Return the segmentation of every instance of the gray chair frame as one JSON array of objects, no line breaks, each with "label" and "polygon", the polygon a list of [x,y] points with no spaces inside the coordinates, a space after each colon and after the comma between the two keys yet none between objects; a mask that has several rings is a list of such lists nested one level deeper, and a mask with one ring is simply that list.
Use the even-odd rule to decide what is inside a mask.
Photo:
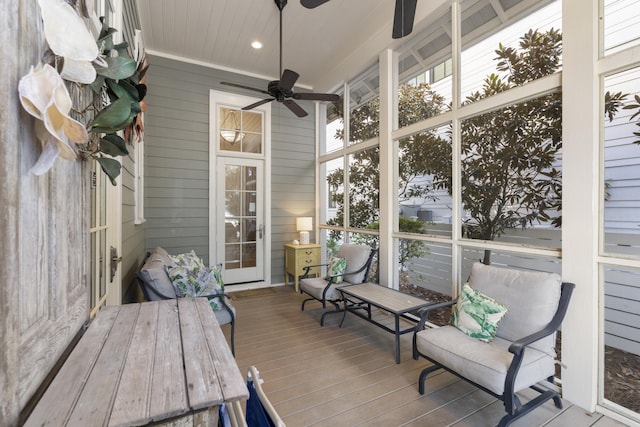
[{"label": "gray chair frame", "polygon": [[[368,259],[362,267],[355,271],[346,272],[342,274],[328,276],[326,285],[322,293],[322,299],[318,299],[300,289],[300,294],[305,293],[311,297],[303,300],[301,307],[301,311],[304,311],[305,305],[308,301],[319,301],[322,305],[323,308],[327,308],[327,303],[331,303],[334,307],[334,309],[323,313],[320,321],[322,327],[324,323],[324,317],[329,314],[341,313],[345,309],[340,307],[339,303],[343,299],[334,300],[330,300],[325,297],[330,288],[338,277],[342,277],[344,279],[345,276],[365,272],[362,283],[368,282],[370,270],[373,260],[378,252],[377,248],[371,248],[371,249]],[[301,280],[310,277],[309,273],[312,268],[318,267],[329,266],[328,262],[323,264],[304,266],[304,274],[299,279]],[[343,286],[348,286],[356,283],[348,283]]]},{"label": "gray chair frame", "polygon": [[[514,390],[515,383],[524,355],[527,346],[558,331],[566,313],[572,293],[575,287],[573,283],[563,282],[561,286],[561,294],[558,307],[553,317],[546,327],[525,337],[519,339],[511,344],[508,350],[512,353],[513,357],[506,376],[503,395],[499,395],[481,385],[470,380],[439,362],[419,352],[416,342],[416,334],[424,329],[429,311],[440,308],[454,305],[457,301],[450,301],[433,305],[421,310],[421,318],[413,335],[413,358],[418,361],[420,355],[434,364],[426,368],[420,373],[418,386],[420,394],[425,394],[425,382],[428,374],[437,370],[443,369],[470,383],[502,401],[507,414],[500,420],[499,427],[505,427],[530,412],[552,398],[557,409],[562,409],[562,403],[560,395],[556,390],[544,389],[536,385],[529,386],[530,388],[541,394],[523,405]],[[553,375],[546,380],[553,382]]]}]

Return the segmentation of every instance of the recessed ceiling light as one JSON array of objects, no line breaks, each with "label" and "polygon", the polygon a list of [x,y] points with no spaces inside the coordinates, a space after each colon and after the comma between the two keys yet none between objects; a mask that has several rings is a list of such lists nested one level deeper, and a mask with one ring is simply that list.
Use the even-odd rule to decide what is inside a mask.
[{"label": "recessed ceiling light", "polygon": [[259,41],[256,40],[251,43],[251,47],[255,49],[261,49],[263,46],[263,44]]}]

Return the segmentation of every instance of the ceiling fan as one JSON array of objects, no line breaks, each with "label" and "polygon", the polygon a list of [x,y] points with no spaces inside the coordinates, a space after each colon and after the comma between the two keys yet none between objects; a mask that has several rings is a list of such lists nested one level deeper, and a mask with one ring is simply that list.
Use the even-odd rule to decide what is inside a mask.
[{"label": "ceiling fan", "polygon": [[261,105],[274,101],[281,102],[298,117],[304,117],[308,115],[306,111],[297,103],[293,100],[306,100],[329,101],[335,102],[339,100],[339,95],[335,94],[312,93],[312,92],[297,93],[292,90],[300,74],[288,69],[282,70],[282,12],[287,3],[287,0],[273,0],[280,11],[280,43],[279,47],[280,53],[280,79],[269,82],[266,90],[251,87],[239,84],[228,82],[221,82],[221,84],[245,89],[262,93],[271,97],[271,98],[261,100],[245,107],[241,110],[250,110]]},{"label": "ceiling fan", "polygon": [[[392,36],[392,38],[396,39],[404,37],[408,35],[412,32],[415,15],[417,0],[396,0]],[[305,7],[311,9],[319,6],[329,1],[330,0],[301,0],[301,4]]]}]

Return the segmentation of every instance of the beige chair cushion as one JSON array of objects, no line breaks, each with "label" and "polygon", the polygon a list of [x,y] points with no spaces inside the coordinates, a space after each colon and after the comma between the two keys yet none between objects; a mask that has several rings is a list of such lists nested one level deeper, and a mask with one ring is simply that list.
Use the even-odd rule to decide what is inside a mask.
[{"label": "beige chair cushion", "polygon": [[[524,271],[488,266],[481,263],[474,263],[469,282],[470,286],[505,305],[509,310],[497,329],[496,336],[509,341],[514,341],[544,328],[551,320],[557,309],[561,293],[562,280],[558,274],[539,272]],[[530,346],[554,355],[555,335],[551,335]]]},{"label": "beige chair cushion", "polygon": [[[371,247],[367,245],[343,244],[339,249],[336,255],[338,257],[346,259],[346,273],[357,271],[365,265],[371,252]],[[354,284],[358,284],[363,282],[365,274],[365,270],[355,274],[346,274],[344,277],[344,281]]]},{"label": "beige chair cushion", "polygon": [[[324,290],[328,283],[326,279],[321,277],[319,278],[308,278],[300,280],[299,284],[300,290],[317,299],[322,301],[322,294]],[[347,285],[350,283],[343,283],[345,284],[338,285],[332,284],[327,292],[326,296],[326,300],[333,301],[341,299],[341,294],[335,289],[341,286]]]},{"label": "beige chair cushion", "polygon": [[[416,345],[420,353],[430,357],[468,379],[487,388],[500,396],[503,392],[507,372],[513,356],[508,349],[512,342],[496,337],[490,344],[468,336],[453,326],[448,325],[442,327],[423,330],[416,335]],[[516,379],[514,391],[522,390],[544,379],[554,375],[554,358],[548,354],[528,347],[524,353],[524,358]]]}]

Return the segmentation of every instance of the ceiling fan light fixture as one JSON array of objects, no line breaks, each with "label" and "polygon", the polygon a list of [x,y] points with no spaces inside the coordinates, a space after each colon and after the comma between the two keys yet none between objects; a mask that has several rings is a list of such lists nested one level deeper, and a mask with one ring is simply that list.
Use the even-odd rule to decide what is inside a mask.
[{"label": "ceiling fan light fixture", "polygon": [[245,133],[241,131],[241,125],[239,117],[241,113],[239,110],[228,109],[221,124],[221,128],[227,128],[220,131],[220,136],[228,143],[232,145],[242,141],[245,135]]},{"label": "ceiling fan light fixture", "polygon": [[242,141],[245,135],[245,133],[237,130],[222,130],[220,133],[221,137],[227,142],[232,145]]}]

